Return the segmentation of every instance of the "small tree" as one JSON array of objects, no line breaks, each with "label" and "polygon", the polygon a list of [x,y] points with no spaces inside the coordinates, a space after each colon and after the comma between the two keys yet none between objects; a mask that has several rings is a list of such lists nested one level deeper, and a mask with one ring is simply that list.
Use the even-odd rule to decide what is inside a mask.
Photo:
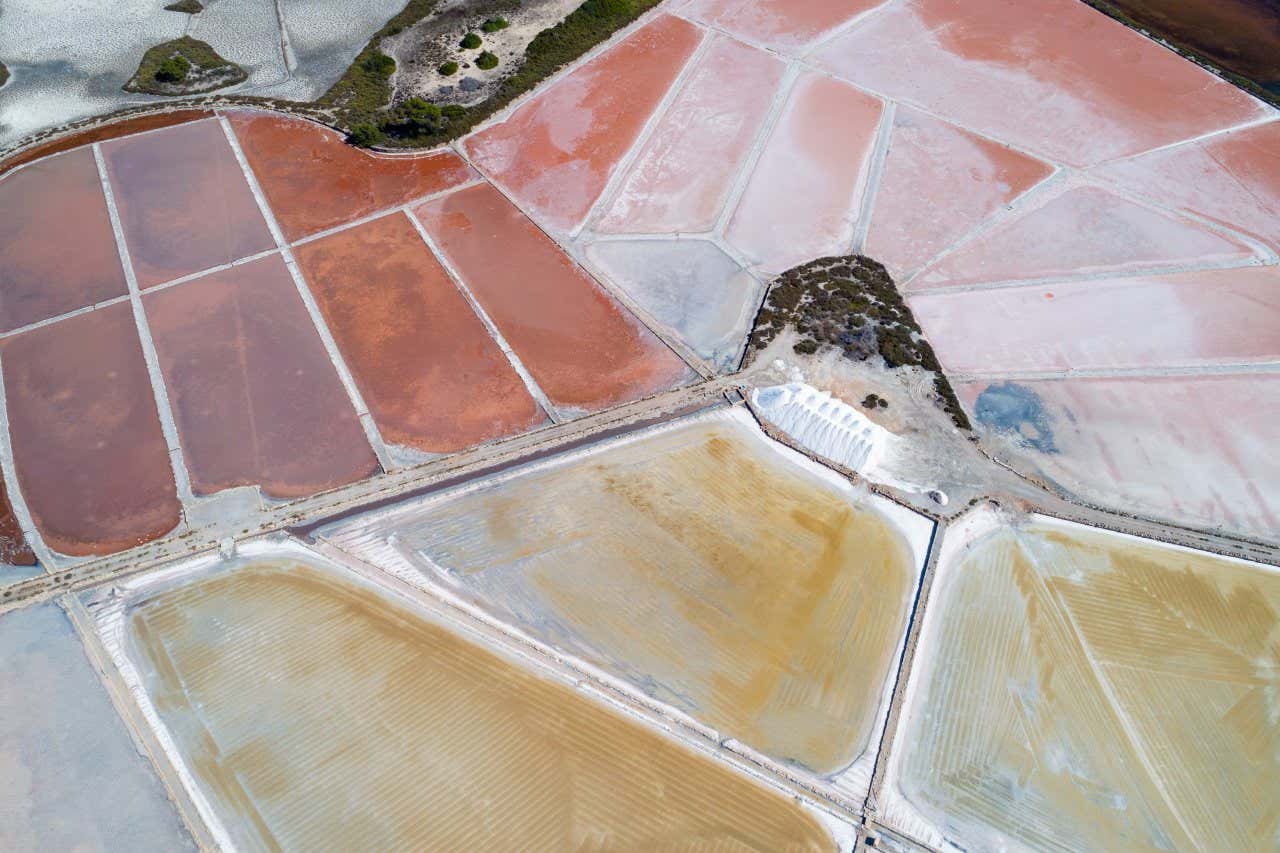
[{"label": "small tree", "polygon": [[460,46],[465,49],[471,50],[479,48],[482,43],[481,37],[476,33],[472,32],[468,32],[460,42]]},{"label": "small tree", "polygon": [[379,51],[376,51],[363,61],[362,67],[370,73],[385,77],[389,77],[396,71],[396,62],[392,57]]},{"label": "small tree", "polygon": [[382,141],[384,136],[382,130],[375,125],[370,123],[355,124],[352,128],[348,138],[352,144],[362,147],[370,147]]},{"label": "small tree", "polygon": [[476,66],[482,70],[489,70],[497,67],[499,63],[498,57],[491,52],[485,51],[480,54],[476,60]]},{"label": "small tree", "polygon": [[177,83],[185,80],[191,68],[190,62],[180,54],[176,54],[161,62],[155,74],[155,79],[161,82],[172,83]]}]

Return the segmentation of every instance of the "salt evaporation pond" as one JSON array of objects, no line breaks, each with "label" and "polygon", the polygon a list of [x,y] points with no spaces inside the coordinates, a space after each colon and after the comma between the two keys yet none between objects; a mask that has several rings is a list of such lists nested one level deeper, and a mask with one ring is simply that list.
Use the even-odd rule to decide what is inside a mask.
[{"label": "salt evaporation pond", "polygon": [[5,614],[0,625],[0,849],[14,851],[196,850],[195,845],[146,757],[134,746],[67,616],[53,603]]},{"label": "salt evaporation pond", "polygon": [[158,720],[220,843],[242,850],[275,849],[487,850],[682,849],[832,850],[836,846],[821,821],[792,800],[607,708],[559,681],[535,675],[509,658],[475,644],[404,601],[337,567],[299,555],[300,547],[269,552],[199,574],[145,582],[117,619],[106,619],[107,633],[122,632],[127,678],[140,679],[145,713]]},{"label": "salt evaporation pond", "polygon": [[1111,850],[1274,849],[1280,842],[1280,716],[1279,573],[1276,569],[1046,519],[1012,528],[984,509],[947,532],[965,544],[945,545],[888,778],[894,797],[884,812],[890,823],[926,841],[969,849]]},{"label": "salt evaporation pond", "polygon": [[707,414],[381,513],[376,513],[321,531],[324,539],[405,577],[434,578],[545,643],[618,677],[757,751],[832,777],[871,753],[887,682],[894,667],[931,523],[887,501],[856,492],[846,480],[766,438],[744,410],[730,409]]}]

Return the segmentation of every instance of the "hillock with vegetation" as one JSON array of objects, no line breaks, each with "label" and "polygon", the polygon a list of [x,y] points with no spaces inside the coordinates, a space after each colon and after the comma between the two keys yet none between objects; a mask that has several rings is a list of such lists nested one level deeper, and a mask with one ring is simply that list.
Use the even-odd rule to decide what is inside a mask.
[{"label": "hillock with vegetation", "polygon": [[[884,266],[863,255],[820,258],[783,273],[771,284],[749,339],[748,360],[768,346],[780,332],[791,326],[801,337],[793,347],[798,354],[814,354],[824,347],[838,347],[846,358],[862,362],[879,355],[887,368],[916,367],[931,372],[939,404],[959,428],[969,430],[971,425],[932,350]],[[880,403],[870,397],[862,403],[869,408]]]},{"label": "hillock with vegetation", "polygon": [[[399,33],[431,13],[435,0],[410,0],[406,8],[372,38],[345,75],[315,105],[330,111],[330,120],[347,131],[353,144],[395,147],[428,147],[454,140],[503,108],[658,4],[659,0],[587,0],[558,23],[535,36],[490,97],[474,105],[439,107],[440,114],[423,121],[421,107],[410,109],[419,115],[406,117],[405,105],[392,105],[391,70],[377,62],[382,39]],[[498,56],[486,51],[476,58],[477,67],[487,71],[499,65]],[[486,33],[505,28],[505,19],[493,18],[479,28]],[[471,43],[484,38],[470,31]],[[438,68],[443,75],[445,71],[446,63]]]},{"label": "hillock with vegetation", "polygon": [[153,47],[144,54],[137,71],[123,87],[125,91],[161,95],[186,95],[206,93],[243,82],[248,76],[241,67],[223,58],[206,42],[185,36]]}]

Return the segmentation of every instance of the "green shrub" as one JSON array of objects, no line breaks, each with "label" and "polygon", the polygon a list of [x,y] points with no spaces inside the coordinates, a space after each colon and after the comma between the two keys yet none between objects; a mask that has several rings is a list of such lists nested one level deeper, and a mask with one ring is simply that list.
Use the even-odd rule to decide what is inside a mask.
[{"label": "green shrub", "polygon": [[374,51],[362,61],[362,66],[368,72],[388,79],[396,70],[396,63],[394,59],[381,51]]},{"label": "green shrub", "polygon": [[370,147],[377,144],[383,140],[384,135],[381,129],[372,123],[362,123],[356,125],[352,128],[348,138],[352,144],[362,147]]},{"label": "green shrub", "polygon": [[452,119],[456,119],[464,117],[467,112],[466,108],[460,105],[455,104],[447,105],[442,108],[442,113],[445,118]]},{"label": "green shrub", "polygon": [[479,48],[482,44],[482,38],[476,33],[472,32],[468,32],[459,43],[462,48],[470,50]]},{"label": "green shrub", "polygon": [[482,31],[486,33],[493,33],[505,29],[509,26],[509,22],[504,18],[498,17],[486,20],[481,27]]},{"label": "green shrub", "polygon": [[457,73],[459,69],[458,62],[450,60],[443,63],[438,67],[438,72],[443,76],[451,76]]},{"label": "green shrub", "polygon": [[476,66],[483,70],[489,70],[497,67],[499,63],[499,58],[494,54],[485,50],[476,58]]},{"label": "green shrub", "polygon": [[161,62],[155,74],[155,80],[167,83],[178,83],[185,80],[191,69],[191,64],[186,58],[179,54],[170,57]]}]

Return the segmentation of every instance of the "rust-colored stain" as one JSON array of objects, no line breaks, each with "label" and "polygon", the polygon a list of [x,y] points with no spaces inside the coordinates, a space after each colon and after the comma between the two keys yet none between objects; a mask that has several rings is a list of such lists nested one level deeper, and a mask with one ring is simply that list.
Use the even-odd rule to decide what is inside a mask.
[{"label": "rust-colored stain", "polygon": [[480,169],[500,183],[552,228],[568,230],[580,223],[602,191],[618,161],[626,154],[702,39],[699,28],[681,19],[662,15],[529,100],[504,121],[475,134],[466,143],[467,152]]},{"label": "rust-colored stain", "polygon": [[429,452],[446,453],[533,428],[547,417],[405,214],[395,213],[298,247],[296,254],[316,299],[385,440]]},{"label": "rust-colored stain", "polygon": [[248,184],[218,121],[210,119],[173,127],[140,136],[108,142],[101,145],[138,284],[145,288],[270,249],[274,243]]},{"label": "rust-colored stain", "polygon": [[567,685],[545,679],[439,625],[368,585],[316,566],[279,560],[261,561],[158,593],[136,605],[128,619],[128,642],[161,719],[235,847],[248,850],[630,851],[815,851],[835,849],[828,832],[795,801],[610,709]]},{"label": "rust-colored stain", "polygon": [[0,181],[0,310],[0,331],[7,331],[94,304],[99,301],[122,295],[128,291],[92,150],[83,148],[33,164]]},{"label": "rust-colored stain", "polygon": [[689,375],[688,367],[651,332],[620,306],[578,265],[491,185],[481,184],[423,204],[414,210],[553,404],[571,409],[592,410],[639,398],[673,386]]},{"label": "rust-colored stain", "polygon": [[0,175],[29,162],[48,156],[104,140],[188,122],[207,117],[212,114],[204,110],[178,110],[135,117],[69,134],[25,150],[0,162]]},{"label": "rust-colored stain", "polygon": [[35,557],[17,520],[8,493],[7,484],[0,477],[0,563],[18,566],[30,566],[36,563]]},{"label": "rust-colored stain", "polygon": [[451,150],[413,157],[375,155],[346,144],[338,133],[311,122],[267,113],[245,111],[232,115],[230,120],[242,148],[288,240],[296,240],[355,219],[438,192],[477,178],[478,174]]},{"label": "rust-colored stain", "polygon": [[121,303],[16,335],[0,344],[12,447],[18,484],[42,537],[51,548],[65,554],[79,556],[113,553],[159,537],[176,527],[182,517],[168,454],[130,305]]},{"label": "rust-colored stain", "polygon": [[259,484],[266,495],[281,499],[307,495],[369,477],[380,469],[354,410],[281,257],[274,255],[185,284],[148,294],[144,302],[194,490],[203,495],[234,486]]}]

